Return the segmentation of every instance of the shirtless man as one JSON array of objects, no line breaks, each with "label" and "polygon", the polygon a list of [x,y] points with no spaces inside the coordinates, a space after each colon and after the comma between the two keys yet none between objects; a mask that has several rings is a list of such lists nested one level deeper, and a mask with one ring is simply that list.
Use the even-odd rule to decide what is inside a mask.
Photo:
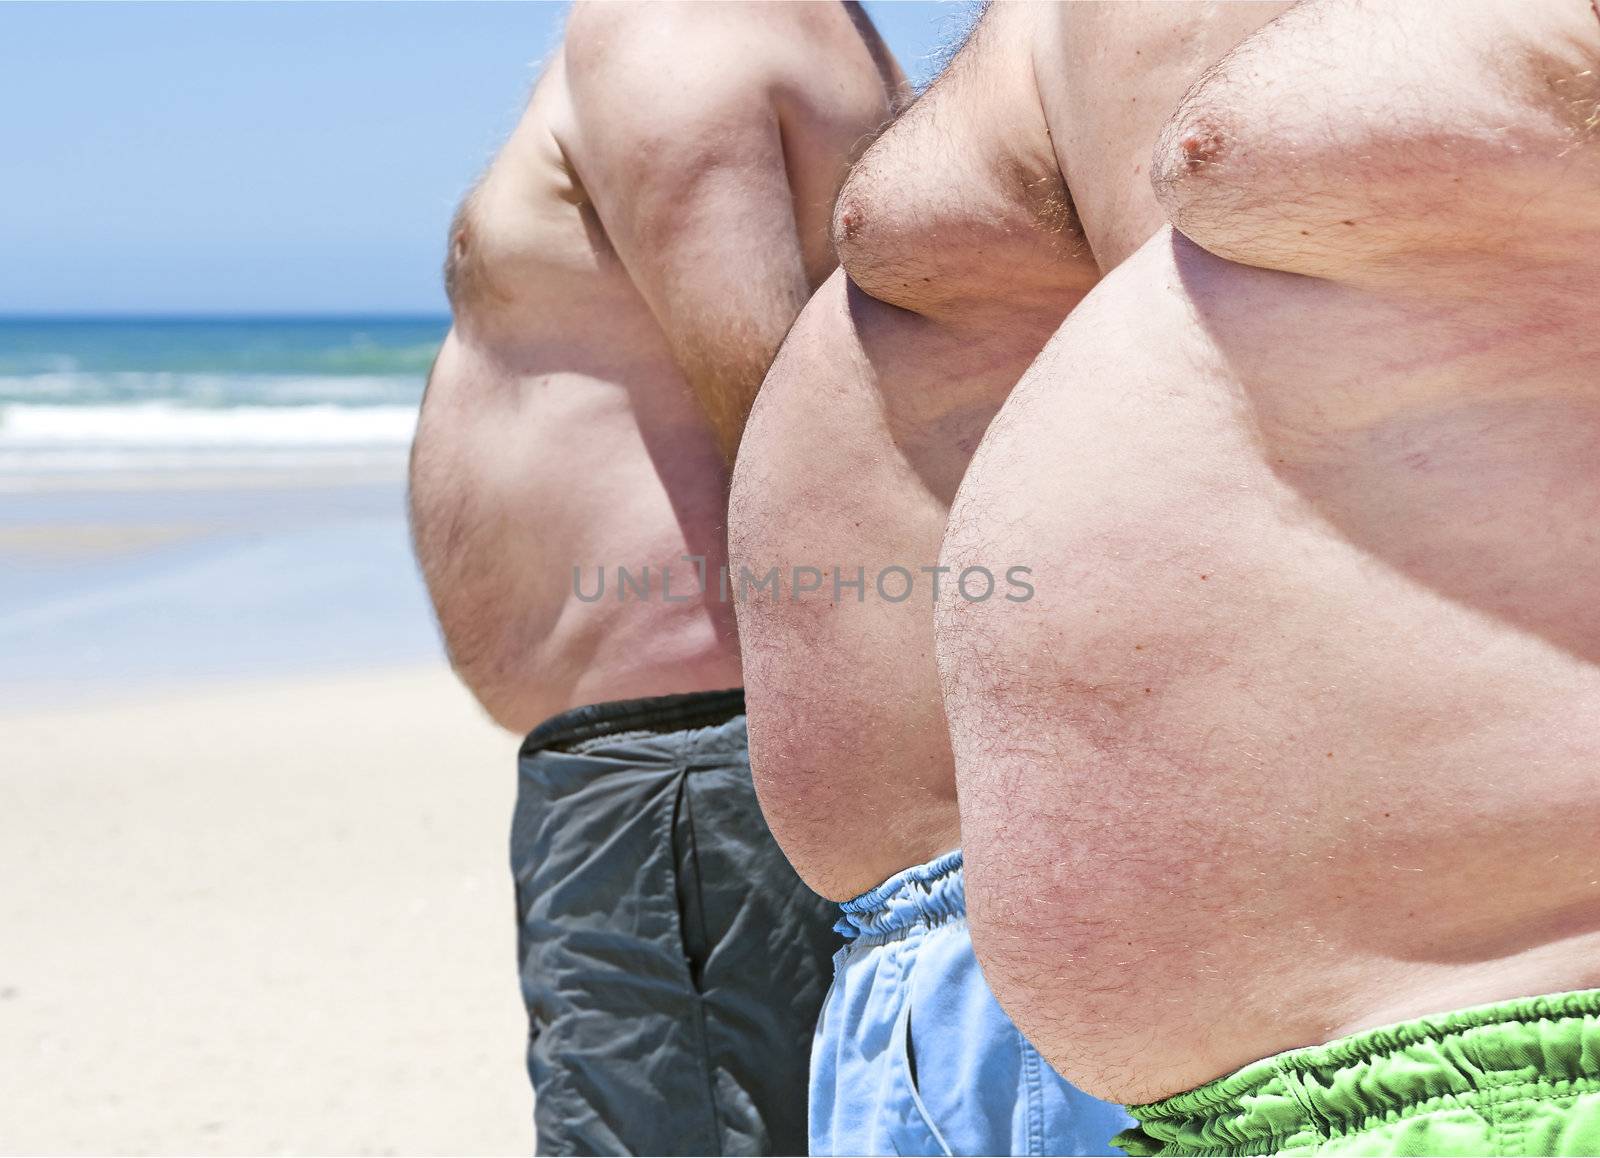
[{"label": "shirtless man", "polygon": [[[1161,125],[1203,70],[1284,6],[1270,4],[992,5],[946,71],[852,169],[834,217],[842,268],[807,306],[763,386],[738,462],[730,527],[735,568],[761,577],[775,566],[792,585],[779,597],[740,602],[755,779],[773,832],[806,881],[843,905],[850,937],[814,1047],[811,1112],[814,1153],[1103,1153],[1126,1116],[1059,1081],[1019,1036],[986,989],[966,934],[955,779],[934,657],[933,580],[952,591],[961,576],[933,574],[950,500],[991,416],[1071,308],[1163,222],[1149,187],[1147,161]],[[1031,550],[995,563],[996,604],[1025,592],[1009,572],[1034,560]],[[828,572],[817,591],[812,576],[795,568]]]},{"label": "shirtless man", "polygon": [[723,564],[728,463],[762,374],[808,295],[834,268],[828,214],[849,163],[887,119],[901,78],[863,13],[852,4],[578,6],[512,138],[461,209],[452,232],[446,278],[456,321],[432,372],[412,462],[415,542],[456,671],[499,724],[524,733],[512,846],[541,1153],[795,1153],[803,1151],[806,1049],[827,982],[833,914],[786,865],[761,820],[749,778],[732,610],[696,577]]},{"label": "shirtless man", "polygon": [[1600,13],[1588,0],[1480,0],[1386,5],[1323,0],[1296,8],[1254,34],[1185,98],[1155,150],[1155,187],[1172,222],[1079,304],[1010,399],[971,467],[950,520],[945,565],[1029,561],[1037,597],[1025,604],[943,602],[937,639],[958,766],[974,935],[993,987],[1020,1026],[1066,1076],[1104,1097],[1141,1104],[1125,1144],[1138,1153],[1582,1154],[1600,1152],[1600,466]]}]

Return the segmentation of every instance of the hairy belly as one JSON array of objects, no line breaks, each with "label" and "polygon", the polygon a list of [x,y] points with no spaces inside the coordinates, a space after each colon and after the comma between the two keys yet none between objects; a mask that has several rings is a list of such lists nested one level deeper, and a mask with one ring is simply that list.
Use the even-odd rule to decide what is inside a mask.
[{"label": "hairy belly", "polygon": [[951,399],[934,389],[914,392],[915,415],[899,412],[914,401],[886,393],[878,371],[901,385],[940,355],[902,332],[862,334],[914,317],[870,300],[846,304],[842,277],[835,277],[808,305],[764,384],[741,447],[730,514],[731,557],[736,574],[764,577],[775,568],[780,585],[774,594],[751,589],[738,602],[749,709],[752,765],[764,812],[784,851],[810,886],[831,899],[851,899],[898,872],[955,848],[960,843],[954,781],[933,650],[933,594],[948,497],[997,402],[980,398]]},{"label": "hairy belly", "polygon": [[497,721],[515,731],[526,731],[554,713],[588,703],[738,686],[740,675],[731,608],[720,602],[713,577],[725,561],[725,470],[708,432],[690,411],[679,421],[645,426],[627,387],[572,373],[493,383],[469,373],[454,379],[436,374],[420,421],[412,468],[412,520],[417,550],[457,673]]},{"label": "hairy belly", "polygon": [[[1017,558],[1033,565],[1036,596],[1025,604],[941,602],[937,641],[957,765],[973,933],[989,979],[1012,1015],[1066,1077],[1107,1098],[1141,1102],[1191,1087],[1263,1056],[1393,1020],[1509,997],[1600,984],[1600,873],[1558,835],[1600,824],[1600,636],[1557,632],[1534,606],[1595,571],[1594,536],[1567,521],[1583,504],[1541,509],[1526,498],[1578,480],[1534,430],[1487,425],[1480,439],[1462,440],[1460,405],[1384,414],[1324,404],[1304,409],[1291,432],[1248,380],[1269,348],[1280,380],[1318,391],[1342,355],[1308,335],[1307,318],[1337,331],[1337,308],[1324,301],[1208,318],[1196,295],[1230,277],[1290,298],[1297,286],[1200,256],[1185,270],[1170,240],[1159,237],[1100,285],[1049,345],[984,439],[952,512],[943,561],[954,568]],[[1398,353],[1343,347],[1377,389]],[[1428,482],[1416,482],[1420,446],[1435,452]],[[1495,583],[1466,574],[1464,544]],[[1300,351],[1306,365],[1285,372],[1284,351]],[[1439,534],[1450,523],[1474,526],[1471,536]]]}]

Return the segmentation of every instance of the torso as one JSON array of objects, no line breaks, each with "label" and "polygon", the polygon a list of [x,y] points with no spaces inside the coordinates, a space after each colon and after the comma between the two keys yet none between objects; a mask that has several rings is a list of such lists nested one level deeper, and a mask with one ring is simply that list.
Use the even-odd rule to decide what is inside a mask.
[{"label": "torso", "polygon": [[[453,535],[429,582],[459,672],[495,715],[519,730],[575,704],[739,684],[739,665],[731,626],[715,605],[617,598],[614,568],[676,565],[685,553],[720,558],[725,471],[710,432],[646,307],[611,250],[557,142],[565,111],[559,60],[542,79],[511,144],[464,209],[456,237],[471,302],[443,350],[421,415],[413,487],[416,503],[448,504]],[[597,566],[609,572],[605,598],[590,604],[574,598],[574,565],[592,594]]]},{"label": "torso", "polygon": [[1591,582],[1600,568],[1600,401],[1592,389],[1600,352],[1594,254],[1536,276],[1486,257],[1452,296],[1387,294],[1230,264],[1165,231],[1101,284],[1059,332],[996,422],[951,518],[949,558],[1033,556],[1038,596],[1028,605],[948,607],[944,624],[964,663],[947,663],[968,845],[984,842],[1006,866],[968,884],[987,974],[1011,1013],[1066,1077],[1117,1101],[1144,1101],[1194,1086],[1262,1056],[1394,1020],[1516,996],[1600,985],[1600,792],[1600,622]]},{"label": "torso", "polygon": [[[537,86],[521,124],[461,213],[452,241],[461,303],[423,406],[412,472],[416,526],[436,528],[437,542],[418,547],[457,671],[498,721],[518,732],[570,707],[589,703],[739,686],[741,673],[732,609],[709,583],[704,598],[681,600],[698,588],[696,557],[713,577],[724,563],[728,467],[657,323],[613,251],[569,158],[576,131],[559,53]],[[810,25],[832,21],[827,33],[861,57],[840,63],[842,81],[825,101],[780,108],[785,134],[838,133],[839,123],[871,125],[882,119],[888,102],[869,48],[843,7],[819,6],[796,16]],[[819,282],[833,266],[827,219],[840,174],[801,166],[791,173],[797,227],[807,268]],[[619,590],[617,568],[652,576],[649,597]],[[662,575],[670,568],[673,600],[662,597]],[[591,602],[603,572],[604,595]]]},{"label": "torso", "polygon": [[[831,898],[848,899],[959,844],[953,775],[932,650],[931,577],[916,570],[935,565],[949,501],[990,418],[1031,358],[1097,276],[1065,193],[1031,73],[1030,40],[1047,6],[995,5],[942,77],[862,158],[841,193],[835,219],[843,271],[824,285],[801,316],[764,385],[739,455],[731,523],[735,563],[760,576],[771,566],[866,572],[866,598],[825,590],[796,600],[755,598],[741,606],[753,771],[772,832],[809,885]],[[913,571],[917,586],[903,603],[877,597],[873,578],[890,565]]]}]

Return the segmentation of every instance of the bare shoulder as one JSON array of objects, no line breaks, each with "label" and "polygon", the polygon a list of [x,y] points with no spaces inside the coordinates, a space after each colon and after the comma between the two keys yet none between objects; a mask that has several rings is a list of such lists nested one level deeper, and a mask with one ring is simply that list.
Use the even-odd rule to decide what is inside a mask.
[{"label": "bare shoulder", "polygon": [[[835,28],[848,28],[850,17],[847,5],[835,2],[769,3],[764,0],[730,0],[709,4],[696,0],[575,0],[570,10],[566,30],[568,43],[589,46],[601,40],[636,34],[642,37],[683,36],[690,40],[769,29],[776,36],[799,33],[825,37]],[[687,47],[689,42],[680,41],[671,47]]]},{"label": "bare shoulder", "polygon": [[653,102],[653,107],[635,107],[640,115],[663,110],[690,111],[689,106],[714,107],[720,98],[729,102],[881,102],[887,85],[898,79],[893,63],[863,14],[842,2],[777,3],[578,0],[569,16],[563,49],[566,76],[575,98],[604,100],[618,115],[628,114],[606,95]]}]

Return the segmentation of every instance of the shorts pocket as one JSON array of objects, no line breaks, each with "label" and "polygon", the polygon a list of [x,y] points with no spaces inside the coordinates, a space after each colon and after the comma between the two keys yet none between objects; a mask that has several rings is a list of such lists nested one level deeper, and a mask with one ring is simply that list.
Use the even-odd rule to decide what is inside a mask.
[{"label": "shorts pocket", "polygon": [[690,986],[698,995],[704,992],[704,973],[711,949],[707,923],[699,850],[695,827],[694,794],[688,771],[679,772],[672,817],[673,889],[678,938]]},{"label": "shorts pocket", "polygon": [[912,1020],[912,1002],[908,991],[896,1023],[894,1034],[894,1053],[890,1061],[895,1070],[894,1115],[892,1137],[896,1154],[950,1156],[952,1152],[942,1133],[932,1118],[918,1088]]}]

